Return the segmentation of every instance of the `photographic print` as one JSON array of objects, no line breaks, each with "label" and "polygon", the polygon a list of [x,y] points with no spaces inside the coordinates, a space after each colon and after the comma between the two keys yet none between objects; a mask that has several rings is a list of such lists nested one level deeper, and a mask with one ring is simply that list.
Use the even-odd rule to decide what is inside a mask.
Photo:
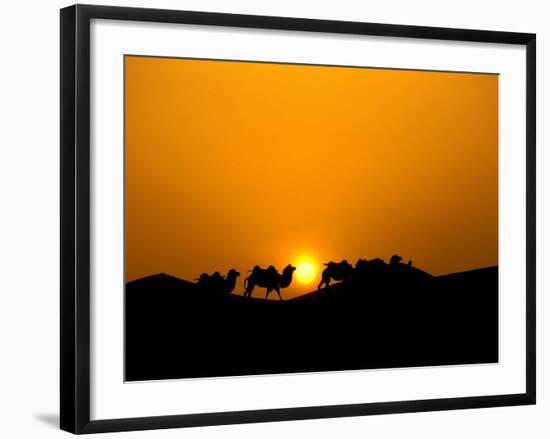
[{"label": "photographic print", "polygon": [[129,381],[492,363],[498,363],[498,74],[414,70],[126,55],[124,59],[125,153],[125,379]]}]

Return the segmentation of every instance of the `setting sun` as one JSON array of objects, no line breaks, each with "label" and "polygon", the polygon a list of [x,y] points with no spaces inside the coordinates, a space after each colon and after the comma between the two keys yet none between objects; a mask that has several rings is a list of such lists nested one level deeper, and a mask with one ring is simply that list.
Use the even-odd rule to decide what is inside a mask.
[{"label": "setting sun", "polygon": [[296,264],[296,280],[303,284],[311,284],[315,280],[317,273],[316,267],[312,262],[308,261],[302,261]]}]

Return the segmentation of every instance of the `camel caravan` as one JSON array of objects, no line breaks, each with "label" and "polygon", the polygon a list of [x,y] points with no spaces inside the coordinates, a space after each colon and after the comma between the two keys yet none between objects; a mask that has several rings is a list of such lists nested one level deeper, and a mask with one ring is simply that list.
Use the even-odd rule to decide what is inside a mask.
[{"label": "camel caravan", "polygon": [[410,260],[406,264],[401,262],[403,257],[396,255],[392,255],[388,264],[379,258],[369,260],[365,259],[359,259],[354,266],[347,262],[345,259],[338,263],[334,262],[325,263],[325,268],[321,275],[321,280],[317,288],[318,293],[323,287],[328,288],[331,281],[350,282],[364,285],[378,283],[382,283],[386,285],[390,285],[394,282],[422,282],[434,278],[431,275],[413,266]]},{"label": "camel caravan", "polygon": [[[394,254],[387,265],[380,257],[371,260],[359,259],[354,266],[345,259],[339,262],[329,262],[324,264],[325,268],[321,274],[321,280],[317,287],[317,292],[329,288],[331,281],[344,282],[366,282],[372,279],[379,279],[391,274],[398,274],[403,277],[431,278],[431,275],[412,267],[412,260],[406,264],[402,263],[402,257]],[[250,298],[255,287],[265,288],[266,292],[265,297],[266,301],[271,292],[275,291],[281,301],[283,301],[280,290],[286,288],[292,283],[295,267],[289,264],[285,267],[281,273],[272,265],[265,269],[257,265],[251,270],[247,270],[250,274],[244,281],[245,290],[243,294],[245,298]],[[224,278],[218,271],[212,274],[202,273],[199,278],[195,279],[197,287],[206,292],[220,296],[230,295],[235,288],[240,273],[234,269],[230,269]]]},{"label": "camel caravan", "polygon": [[[284,268],[282,273],[279,273],[276,268],[272,265],[264,269],[257,265],[251,270],[249,270],[250,274],[244,281],[245,290],[244,297],[250,298],[255,287],[261,287],[266,289],[266,301],[273,290],[278,294],[280,300],[282,300],[280,289],[288,287],[292,282],[293,273],[297,268],[289,264]],[[231,268],[225,278],[218,272],[212,274],[202,273],[199,278],[195,280],[197,287],[205,292],[220,296],[228,295],[235,289],[237,279],[241,274],[236,270]]]}]

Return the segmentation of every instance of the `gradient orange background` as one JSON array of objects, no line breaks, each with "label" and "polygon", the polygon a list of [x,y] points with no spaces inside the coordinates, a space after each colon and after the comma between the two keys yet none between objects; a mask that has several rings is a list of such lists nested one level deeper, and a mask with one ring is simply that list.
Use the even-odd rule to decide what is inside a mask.
[{"label": "gradient orange background", "polygon": [[[386,260],[395,252],[434,275],[498,264],[498,75],[493,75],[154,58],[127,56],[125,60],[126,170],[126,281],[161,272],[190,280],[202,273],[236,268],[242,273],[235,291],[241,294],[246,271],[255,265],[283,267],[306,257],[321,271],[323,261],[380,257]],[[294,284],[282,292],[285,298],[314,290],[318,277],[312,285]]]}]

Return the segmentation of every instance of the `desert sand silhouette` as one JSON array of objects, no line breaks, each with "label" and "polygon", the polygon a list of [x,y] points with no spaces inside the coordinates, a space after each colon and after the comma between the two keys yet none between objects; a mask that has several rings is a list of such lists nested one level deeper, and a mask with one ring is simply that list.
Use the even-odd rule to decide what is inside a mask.
[{"label": "desert sand silhouette", "polygon": [[289,265],[281,273],[275,268],[253,268],[246,279],[244,295],[236,283],[239,272],[233,268],[227,275],[203,273],[194,283],[165,274],[158,274],[127,283],[125,299],[125,376],[128,381],[162,379],[326,371],[484,363],[498,362],[498,266],[434,277],[394,254],[387,264],[381,259],[359,259],[353,266],[346,261],[327,262],[318,288],[307,294],[284,301],[251,297],[254,287],[265,288],[266,298],[272,290],[278,293],[292,282],[293,267]]}]

